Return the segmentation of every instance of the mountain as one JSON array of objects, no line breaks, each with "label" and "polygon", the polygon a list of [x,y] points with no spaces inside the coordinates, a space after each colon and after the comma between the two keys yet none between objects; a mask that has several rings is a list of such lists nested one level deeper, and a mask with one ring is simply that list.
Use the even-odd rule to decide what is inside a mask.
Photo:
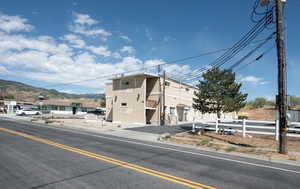
[{"label": "mountain", "polygon": [[10,99],[14,99],[24,101],[33,101],[37,100],[39,96],[42,96],[47,99],[83,99],[92,100],[103,99],[105,98],[105,94],[75,94],[60,92],[54,89],[47,89],[36,87],[19,82],[12,81],[6,80],[1,80],[0,78],[0,98]]}]

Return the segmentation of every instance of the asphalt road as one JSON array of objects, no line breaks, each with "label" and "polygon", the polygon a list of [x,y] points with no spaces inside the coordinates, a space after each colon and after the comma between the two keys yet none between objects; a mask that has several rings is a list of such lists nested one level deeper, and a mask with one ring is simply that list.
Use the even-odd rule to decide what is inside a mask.
[{"label": "asphalt road", "polygon": [[81,131],[65,130],[43,126],[38,126],[27,123],[13,122],[0,119],[0,188],[6,189],[15,188],[27,189],[48,188],[62,189],[91,188],[115,189],[156,188],[172,189],[183,188],[218,188],[231,189],[256,188],[282,188],[286,189],[293,188],[298,189],[300,185],[300,167],[245,158],[181,147],[176,147],[171,145],[126,139],[107,135],[93,134]]}]

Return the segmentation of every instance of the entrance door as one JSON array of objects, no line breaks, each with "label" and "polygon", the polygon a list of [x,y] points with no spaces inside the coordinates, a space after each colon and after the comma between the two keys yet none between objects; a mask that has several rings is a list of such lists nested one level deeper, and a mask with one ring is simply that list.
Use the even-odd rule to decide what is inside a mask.
[{"label": "entrance door", "polygon": [[75,115],[77,111],[77,108],[76,107],[72,107],[72,111],[73,115]]}]

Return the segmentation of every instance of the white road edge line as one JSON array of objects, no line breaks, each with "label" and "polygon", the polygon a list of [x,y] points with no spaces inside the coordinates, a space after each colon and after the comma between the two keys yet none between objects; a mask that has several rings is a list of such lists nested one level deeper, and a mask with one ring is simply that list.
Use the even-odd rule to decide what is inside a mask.
[{"label": "white road edge line", "polygon": [[[49,128],[61,130],[78,134],[82,134],[96,137],[101,138],[117,141],[129,143],[150,147],[163,149],[173,151],[190,154],[207,157],[215,159],[228,161],[242,164],[255,166],[258,167],[267,168],[277,170],[294,173],[299,174],[300,174],[300,171],[297,171],[289,169],[282,168],[271,166],[260,164],[252,163],[244,161],[236,160],[231,159],[222,157],[218,157],[206,154],[193,152],[181,150],[176,149],[167,147],[157,146],[149,144],[145,144],[143,143],[119,139],[103,136],[93,134],[84,132],[84,133],[78,132],[80,131],[75,131],[74,129],[70,130],[62,128],[56,127],[51,127],[44,125],[43,124],[44,127]],[[26,124],[25,122],[25,125],[29,125],[31,124]]]}]

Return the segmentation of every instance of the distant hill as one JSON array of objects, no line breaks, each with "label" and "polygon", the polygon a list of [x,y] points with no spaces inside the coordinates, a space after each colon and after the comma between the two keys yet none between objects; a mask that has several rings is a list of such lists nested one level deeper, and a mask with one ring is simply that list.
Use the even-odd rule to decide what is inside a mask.
[{"label": "distant hill", "polygon": [[43,96],[47,99],[83,99],[92,100],[103,99],[105,98],[105,94],[72,94],[68,93],[60,92],[54,89],[48,89],[40,88],[29,85],[19,82],[12,81],[6,80],[0,80],[0,98],[11,99],[21,100],[26,101],[34,101],[38,99],[38,96]]}]

